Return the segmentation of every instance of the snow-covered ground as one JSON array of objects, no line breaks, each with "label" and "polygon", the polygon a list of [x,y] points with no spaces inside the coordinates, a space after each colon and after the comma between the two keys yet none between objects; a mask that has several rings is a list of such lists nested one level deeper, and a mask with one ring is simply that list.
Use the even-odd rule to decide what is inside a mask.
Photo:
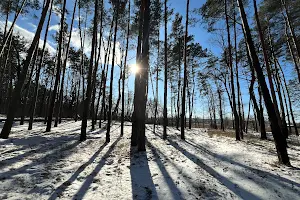
[{"label": "snow-covered ground", "polygon": [[209,134],[203,129],[186,130],[186,141],[180,140],[180,131],[168,127],[168,141],[161,140],[162,128],[158,127],[156,133],[152,133],[152,126],[147,126],[147,151],[140,153],[130,147],[130,139],[131,125],[127,124],[124,137],[120,137],[120,126],[117,122],[111,129],[111,140],[110,144],[105,144],[105,130],[97,130],[88,133],[88,139],[84,142],[78,142],[81,122],[68,121],[55,128],[49,133],[44,132],[45,128],[42,123],[36,123],[32,131],[27,131],[27,124],[13,127],[9,140],[0,140],[0,199],[100,199],[231,199],[300,199],[300,172],[299,168],[300,164],[300,144],[296,137],[291,138],[288,151],[294,168],[278,165],[273,141],[261,141],[254,134],[241,142],[236,142],[234,138]]}]

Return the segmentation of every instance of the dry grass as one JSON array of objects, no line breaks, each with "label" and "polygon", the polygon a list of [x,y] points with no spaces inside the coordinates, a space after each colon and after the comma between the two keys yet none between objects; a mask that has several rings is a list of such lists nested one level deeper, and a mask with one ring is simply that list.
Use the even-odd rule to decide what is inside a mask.
[{"label": "dry grass", "polygon": [[[226,137],[233,138],[237,137],[235,135],[235,130],[230,129],[228,130],[223,131],[218,129],[217,130],[215,129],[208,129],[208,135],[211,137],[215,136],[220,137]],[[260,138],[260,137],[250,134],[248,134],[244,133],[244,139],[247,139],[251,141],[249,142],[256,141]]]},{"label": "dry grass", "polygon": [[231,130],[225,130],[225,131],[213,129],[209,129],[208,131],[208,135],[211,137],[217,136],[218,137],[222,137],[222,136],[224,137],[235,138],[235,132]]}]

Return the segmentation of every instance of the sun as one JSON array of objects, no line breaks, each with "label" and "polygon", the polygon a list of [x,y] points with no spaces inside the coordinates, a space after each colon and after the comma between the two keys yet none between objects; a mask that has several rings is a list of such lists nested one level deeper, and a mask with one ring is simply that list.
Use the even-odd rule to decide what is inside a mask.
[{"label": "sun", "polygon": [[135,74],[139,73],[140,69],[140,67],[136,64],[132,64],[131,63],[130,68],[131,73],[135,75]]}]

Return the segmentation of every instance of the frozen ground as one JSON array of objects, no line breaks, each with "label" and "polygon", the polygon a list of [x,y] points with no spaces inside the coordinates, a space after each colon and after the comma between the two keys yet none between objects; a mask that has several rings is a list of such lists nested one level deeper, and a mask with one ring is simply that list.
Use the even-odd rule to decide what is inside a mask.
[{"label": "frozen ground", "polygon": [[186,130],[186,142],[180,140],[179,131],[172,128],[168,129],[169,139],[165,141],[161,139],[162,130],[160,126],[155,134],[151,131],[153,126],[147,126],[147,152],[137,153],[135,149],[130,149],[130,137],[131,125],[127,124],[124,137],[119,137],[120,124],[113,125],[111,135],[111,143],[105,145],[105,130],[98,130],[88,133],[88,139],[83,143],[78,142],[81,122],[68,121],[62,124],[57,128],[53,128],[51,133],[44,133],[45,128],[42,123],[36,123],[32,131],[27,131],[27,124],[14,127],[9,140],[0,140],[0,199],[92,199],[96,200],[109,199],[229,199],[292,199],[300,199],[300,172],[299,168],[300,164],[300,144],[296,137],[291,139],[288,150],[290,155],[293,168],[278,165],[273,141],[260,141],[254,134],[241,142],[236,142],[233,138],[209,134],[203,129]]}]

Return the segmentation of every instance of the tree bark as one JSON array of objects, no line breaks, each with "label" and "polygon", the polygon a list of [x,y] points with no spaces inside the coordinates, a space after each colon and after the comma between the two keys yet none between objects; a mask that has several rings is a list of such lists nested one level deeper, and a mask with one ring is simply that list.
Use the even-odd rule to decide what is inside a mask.
[{"label": "tree bark", "polygon": [[224,132],[225,130],[225,129],[223,117],[222,98],[222,93],[220,88],[221,87],[217,85],[218,89],[217,87],[217,91],[219,100],[219,110],[220,114],[221,128]]},{"label": "tree bark", "polygon": [[60,84],[61,84],[60,89],[59,98],[57,102],[56,109],[56,114],[54,127],[57,127],[59,120],[59,116],[60,116],[62,111],[63,97],[64,83],[66,68],[68,57],[70,44],[72,36],[73,24],[76,10],[77,0],[75,0],[74,5],[73,11],[70,28],[69,36],[67,46],[65,50],[66,52],[64,56],[63,68],[63,72],[62,77]]},{"label": "tree bark", "polygon": [[45,32],[44,41],[40,57],[40,60],[36,75],[35,80],[35,88],[34,93],[33,100],[31,108],[32,108],[30,112],[30,118],[29,123],[28,130],[32,130],[32,127],[35,113],[37,98],[38,98],[39,84],[40,74],[42,67],[43,63],[44,55],[45,50],[47,41],[48,32],[51,19],[53,3],[53,0],[51,2],[50,12],[49,10],[49,15],[47,23],[46,31]]},{"label": "tree bark", "polygon": [[237,36],[236,19],[236,8],[235,0],[233,0],[233,8],[234,12],[233,16],[234,20],[233,24],[234,26],[234,41],[235,59],[235,63],[236,71],[235,69],[236,78],[237,94],[238,106],[239,124],[239,130],[241,139],[243,139],[243,121],[241,103],[240,93],[241,93],[240,89],[239,74],[238,58],[237,47],[238,49],[237,42]]},{"label": "tree bark", "polygon": [[[134,94],[134,108],[132,116],[132,129],[131,142],[131,146],[137,146],[138,144],[138,136],[137,117],[137,112],[136,108],[138,107],[138,99],[137,94],[139,93],[140,87],[140,75],[138,74],[135,75]],[[141,44],[143,37],[142,32],[143,34],[143,21],[145,5],[145,0],[142,0],[140,8],[139,19],[139,28],[137,45],[136,62],[137,66],[140,66],[141,62],[141,60],[142,44]]]},{"label": "tree bark", "polygon": [[62,14],[60,24],[60,29],[58,45],[58,50],[57,61],[56,66],[57,64],[56,71],[56,75],[54,87],[50,102],[48,114],[47,123],[46,132],[50,132],[51,130],[53,113],[55,104],[56,96],[60,79],[61,65],[62,50],[63,32],[64,26],[64,22],[66,6],[66,0],[64,0],[62,8]]},{"label": "tree bark", "polygon": [[25,120],[26,110],[27,106],[27,102],[29,98],[30,97],[28,97],[32,81],[32,78],[35,66],[36,60],[38,56],[38,48],[39,42],[38,42],[34,53],[32,66],[30,74],[28,78],[28,82],[24,85],[23,90],[25,90],[25,93],[22,99],[21,108],[21,114],[20,125],[23,125]]},{"label": "tree bark", "polygon": [[298,137],[299,135],[297,127],[297,124],[296,124],[292,105],[291,101],[290,94],[287,84],[284,72],[283,71],[281,66],[279,64],[279,68],[281,72],[284,84],[288,99],[290,111],[293,124],[295,131],[295,133]]},{"label": "tree bark", "polygon": [[155,102],[155,107],[154,120],[155,118],[154,122],[154,126],[153,128],[154,134],[156,130],[156,126],[158,119],[157,121],[158,107],[158,89],[159,73],[159,64],[160,48],[160,29],[158,29],[157,40],[158,44],[157,49],[157,57],[156,74],[156,85]]},{"label": "tree bark", "polygon": [[164,3],[164,24],[165,22],[164,33],[164,100],[163,119],[163,138],[164,140],[167,139],[167,126],[168,122],[167,109],[167,99],[168,93],[167,89],[168,79],[168,62],[167,58],[168,50],[168,43],[167,38],[168,40],[167,31],[168,14],[167,5],[167,0],[165,0]]},{"label": "tree bark", "polygon": [[126,45],[125,56],[124,60],[124,64],[122,78],[122,104],[121,121],[121,136],[125,135],[124,134],[124,127],[125,103],[125,84],[126,72],[127,68],[126,68],[127,63],[128,49],[129,45],[130,27],[130,13],[131,7],[130,2],[129,0],[128,11],[128,17],[127,28]]},{"label": "tree bark", "polygon": [[190,1],[188,0],[187,0],[186,9],[186,19],[185,30],[184,47],[184,73],[183,90],[182,98],[181,123],[181,139],[184,140],[185,140],[185,135],[184,131],[185,127],[185,118],[186,106],[185,108],[186,100],[186,95],[187,77],[187,49],[188,33],[189,15],[189,5]]},{"label": "tree bark", "polygon": [[26,76],[28,69],[29,65],[30,65],[34,50],[39,40],[41,31],[44,23],[49,6],[51,0],[47,0],[42,12],[39,23],[37,29],[37,30],[31,44],[27,52],[27,54],[26,58],[23,63],[23,69],[21,74],[20,72],[20,75],[13,92],[12,95],[12,99],[10,102],[7,117],[7,118],[1,132],[0,137],[0,138],[7,139],[11,130],[12,125],[14,120],[15,113],[20,103],[21,93],[22,87],[26,78]]},{"label": "tree bark", "polygon": [[106,142],[110,142],[110,132],[112,117],[112,105],[113,87],[113,79],[114,71],[115,59],[116,43],[118,27],[118,23],[119,7],[119,0],[117,0],[116,7],[118,7],[114,9],[116,9],[115,15],[116,14],[115,20],[114,37],[113,45],[112,62],[110,76],[110,91],[109,100],[108,117],[107,127],[106,136]]},{"label": "tree bark", "polygon": [[239,115],[236,108],[236,100],[235,93],[234,78],[233,63],[232,52],[231,41],[230,30],[228,13],[227,4],[227,0],[224,0],[225,10],[226,25],[227,31],[228,49],[229,62],[230,76],[231,86],[232,104],[233,111],[235,124],[235,129],[236,139],[237,141],[241,140],[240,135],[240,130]]},{"label": "tree bark", "polygon": [[85,141],[86,139],[87,119],[89,115],[90,109],[91,96],[93,87],[92,78],[92,74],[94,66],[95,47],[97,39],[97,31],[98,11],[98,0],[96,0],[95,3],[95,7],[93,23],[93,35],[92,40],[91,51],[89,67],[87,81],[87,90],[85,96],[84,103],[84,107],[82,116],[81,133],[80,137],[80,141]]},{"label": "tree bark", "polygon": [[285,27],[285,34],[287,42],[288,48],[294,64],[295,70],[296,70],[299,83],[300,83],[300,71],[299,66],[297,62],[295,54],[294,54],[290,40],[289,33],[288,35],[287,24]]},{"label": "tree bark", "polygon": [[150,17],[150,0],[143,0],[145,10],[144,11],[143,29],[143,33],[142,58],[142,68],[140,72],[140,90],[137,101],[138,101],[138,106],[136,111],[138,110],[138,112],[136,112],[137,117],[137,128],[139,132],[138,133],[138,151],[144,151],[146,150],[145,143],[145,131],[146,111],[147,95],[148,89],[147,91],[148,86],[147,85],[149,65],[149,39]]},{"label": "tree bark", "polygon": [[[95,110],[94,105],[95,99],[94,101],[96,94],[96,79],[98,71],[99,59],[100,59],[102,42],[103,26],[104,5],[104,4],[103,0],[101,0],[101,7],[100,24],[100,32],[99,41],[98,54],[97,59],[95,63],[95,68],[93,74],[93,94],[91,110],[92,112],[92,130],[96,129],[95,128],[95,126],[97,119],[98,111],[98,107],[100,99],[101,91],[101,87],[100,87],[99,92],[99,96],[97,104],[96,113]],[[101,86],[102,84],[102,79],[101,81]],[[96,59],[96,56],[95,57]]]},{"label": "tree bark", "polygon": [[[264,62],[266,66],[268,78],[270,88],[274,106],[275,112],[277,116],[278,124],[282,124],[278,108],[278,105],[275,91],[274,86],[272,79],[272,76],[271,67],[269,63],[269,59],[266,47],[265,40],[262,30],[260,20],[258,15],[257,6],[256,0],[253,0],[254,9],[255,13],[255,18],[259,35],[260,43],[261,41],[261,46],[263,53],[264,58]],[[283,127],[281,126],[280,126],[281,128]]]},{"label": "tree bark", "polygon": [[[8,32],[7,32],[8,33],[3,36],[5,36],[3,44],[1,48],[0,54],[0,58],[3,55],[5,48],[6,45],[9,40],[11,34],[12,34],[14,26],[18,18],[18,17],[22,11],[22,10],[24,7],[27,0],[23,0],[20,8],[16,13],[12,23]],[[6,27],[5,30],[6,31]]]},{"label": "tree bark", "polygon": [[298,39],[297,41],[297,36],[296,36],[294,28],[292,24],[291,17],[289,11],[289,10],[286,4],[286,0],[281,0],[281,2],[286,14],[285,19],[290,30],[292,40],[294,44],[296,51],[296,52],[298,56],[298,61],[300,64],[300,47]]},{"label": "tree bark", "polygon": [[238,2],[244,32],[246,37],[247,45],[253,65],[254,68],[257,74],[257,78],[259,82],[264,99],[265,105],[266,106],[269,117],[271,124],[272,133],[274,138],[278,158],[280,163],[282,163],[286,165],[290,165],[289,157],[287,151],[287,144],[286,139],[283,134],[280,127],[275,110],[265,79],[255,48],[250,29],[244,8],[242,0],[237,0]]},{"label": "tree bark", "polygon": [[176,128],[179,129],[180,113],[180,101],[181,85],[181,48],[180,50],[181,44],[181,37],[179,40],[179,48],[178,57],[179,55],[178,62],[178,87],[177,104],[177,109],[176,124]]}]

